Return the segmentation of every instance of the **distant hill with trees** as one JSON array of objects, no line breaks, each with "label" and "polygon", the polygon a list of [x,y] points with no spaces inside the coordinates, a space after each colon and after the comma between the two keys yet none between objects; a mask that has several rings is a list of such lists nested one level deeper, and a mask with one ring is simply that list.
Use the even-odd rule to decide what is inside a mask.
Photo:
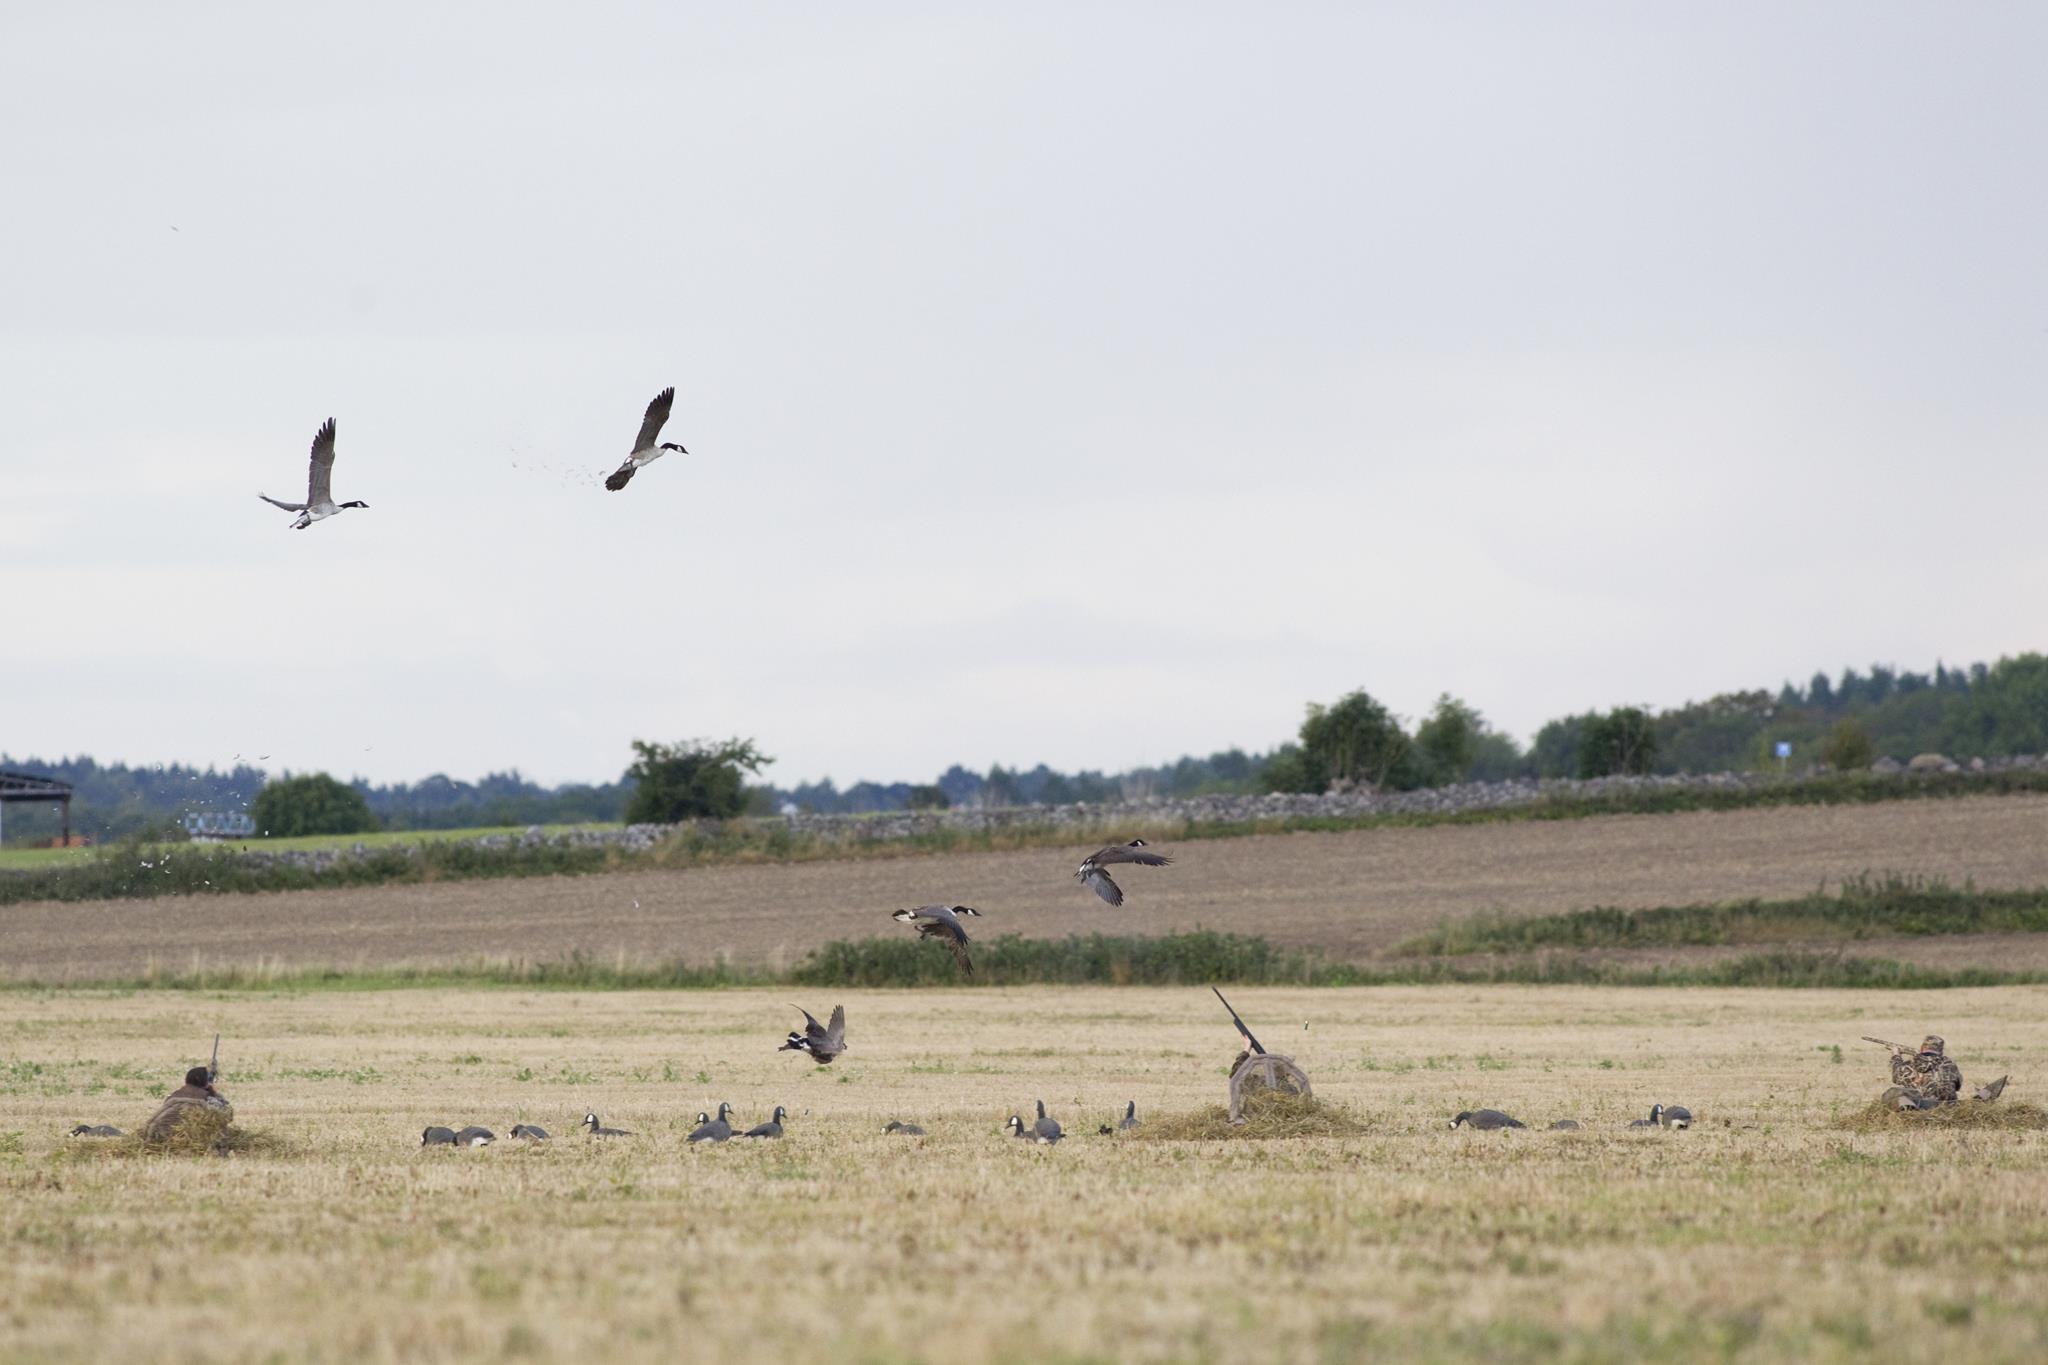
[{"label": "distant hill with trees", "polygon": [[[994,766],[980,773],[956,764],[928,782],[857,782],[842,789],[829,778],[791,786],[749,785],[741,794],[748,812],[860,813],[919,808],[1107,801],[1368,784],[1402,789],[1523,776],[1582,777],[1621,771],[1665,773],[1769,769],[1779,742],[1792,745],[1791,766],[1861,767],[1878,757],[1940,752],[1954,759],[2048,753],[2048,656],[2030,654],[1920,674],[1877,664],[1767,689],[1724,693],[1666,710],[1626,704],[1560,717],[1540,727],[1526,748],[1491,725],[1475,706],[1447,694],[1412,724],[1361,690],[1331,702],[1310,704],[1297,738],[1262,753],[1231,749],[1120,773]],[[635,771],[668,773],[680,784],[699,780],[674,765],[693,752],[689,746],[654,746],[614,783],[543,786],[510,769],[469,783],[436,774],[413,784],[349,783],[381,828],[421,830],[619,821],[640,788]],[[271,777],[247,762],[225,769],[99,763],[86,757],[49,761],[0,755],[0,767],[46,775],[74,785],[73,827],[96,839],[175,834],[186,812],[248,810]],[[55,836],[57,812],[23,804],[6,811],[7,843],[17,846]],[[726,811],[736,798],[723,792],[703,799]]]}]

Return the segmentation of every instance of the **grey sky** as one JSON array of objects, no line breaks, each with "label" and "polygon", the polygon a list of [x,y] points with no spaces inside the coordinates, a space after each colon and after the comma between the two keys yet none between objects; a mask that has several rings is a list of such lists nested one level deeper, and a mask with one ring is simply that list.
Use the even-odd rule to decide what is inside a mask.
[{"label": "grey sky", "polygon": [[[1362,685],[1410,716],[1450,689],[1519,735],[1563,711],[1632,700],[1662,704],[1880,658],[1916,668],[2041,647],[2048,554],[2037,528],[2048,491],[2047,9],[1860,4],[1794,6],[541,6],[15,6],[0,23],[0,371],[0,647],[38,663],[0,682],[0,749],[223,764],[236,755],[387,780],[515,766],[547,780],[611,778],[635,736],[754,735],[782,779],[925,778],[952,760],[1114,768],[1291,736],[1303,705]],[[299,534],[254,494],[298,495],[314,428],[339,419],[335,494],[372,505]],[[669,436],[690,447],[605,494],[649,396],[678,387]]]}]

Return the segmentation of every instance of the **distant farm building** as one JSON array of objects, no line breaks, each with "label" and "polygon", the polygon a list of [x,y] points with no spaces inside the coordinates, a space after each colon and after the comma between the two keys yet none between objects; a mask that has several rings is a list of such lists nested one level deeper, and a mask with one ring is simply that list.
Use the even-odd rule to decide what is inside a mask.
[{"label": "distant farm building", "polygon": [[73,791],[71,784],[45,777],[0,770],[0,840],[4,840],[4,812],[7,804],[17,802],[40,803],[57,802],[62,808],[62,835],[57,846],[69,847],[72,841],[69,812]]}]

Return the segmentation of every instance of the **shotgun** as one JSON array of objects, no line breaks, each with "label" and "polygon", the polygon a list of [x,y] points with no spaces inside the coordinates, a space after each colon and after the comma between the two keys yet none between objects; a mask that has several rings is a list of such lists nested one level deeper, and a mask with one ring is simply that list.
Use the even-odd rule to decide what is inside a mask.
[{"label": "shotgun", "polygon": [[1915,1047],[1888,1042],[1884,1040],[1865,1035],[1862,1040],[1874,1043],[1889,1048],[1895,1053],[1913,1053],[1917,1051]]},{"label": "shotgun", "polygon": [[1212,989],[1230,1014],[1236,1027],[1243,1037],[1252,1052],[1263,1055],[1266,1051],[1222,995],[1219,988],[1212,985]]}]

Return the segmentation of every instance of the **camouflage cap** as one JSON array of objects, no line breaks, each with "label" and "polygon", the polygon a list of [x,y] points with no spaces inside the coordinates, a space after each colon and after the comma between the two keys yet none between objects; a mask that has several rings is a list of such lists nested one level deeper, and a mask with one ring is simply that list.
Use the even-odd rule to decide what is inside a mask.
[{"label": "camouflage cap", "polygon": [[1928,1035],[1923,1039],[1919,1051],[1937,1054],[1944,1054],[1945,1041],[1942,1037],[1935,1035]]}]

